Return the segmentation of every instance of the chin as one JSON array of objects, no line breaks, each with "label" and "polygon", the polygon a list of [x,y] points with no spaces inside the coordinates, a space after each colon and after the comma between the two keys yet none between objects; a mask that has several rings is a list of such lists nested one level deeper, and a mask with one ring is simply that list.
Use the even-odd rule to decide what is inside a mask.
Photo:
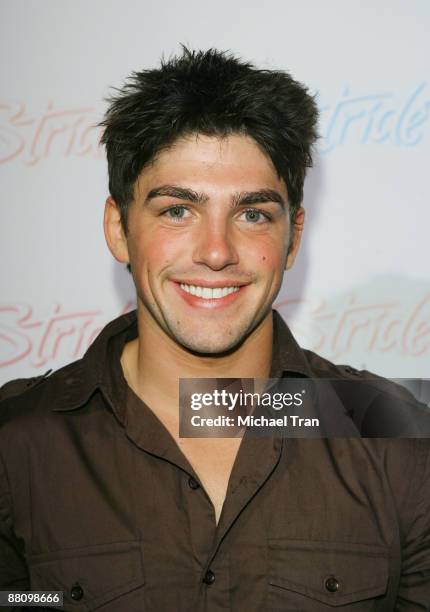
[{"label": "chin", "polygon": [[226,332],[220,336],[219,334],[201,336],[195,335],[174,334],[173,337],[176,342],[191,352],[201,355],[219,355],[227,353],[236,348],[244,338],[244,334],[237,334],[233,337],[231,333]]}]

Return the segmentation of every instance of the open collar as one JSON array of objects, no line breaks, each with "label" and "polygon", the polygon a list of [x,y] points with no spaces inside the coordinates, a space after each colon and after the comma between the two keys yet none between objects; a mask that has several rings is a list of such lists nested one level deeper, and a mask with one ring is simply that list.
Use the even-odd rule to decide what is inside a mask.
[{"label": "open collar", "polygon": [[[119,419],[124,422],[127,387],[120,362],[120,358],[125,344],[138,336],[137,311],[134,310],[111,321],[101,332],[81,359],[61,369],[51,377],[55,386],[53,411],[61,411],[72,410],[83,406],[97,390],[101,391]],[[294,338],[286,323],[276,310],[273,310],[273,348],[270,378],[281,378],[286,375],[312,377],[313,373],[305,354]]]}]

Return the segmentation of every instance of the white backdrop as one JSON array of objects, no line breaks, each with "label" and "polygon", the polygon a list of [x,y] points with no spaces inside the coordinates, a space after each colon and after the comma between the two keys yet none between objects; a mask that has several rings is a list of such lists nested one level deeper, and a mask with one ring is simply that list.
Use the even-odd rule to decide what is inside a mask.
[{"label": "white backdrop", "polygon": [[348,363],[392,377],[430,377],[429,197],[430,121],[429,43],[430,3],[426,0],[299,0],[176,1],[87,0],[16,0],[1,3],[0,179],[2,187],[0,337],[0,382],[19,376],[31,376],[62,365],[80,356],[105,323],[133,305],[134,293],[128,273],[112,259],[104,243],[101,222],[107,190],[106,164],[93,126],[101,118],[110,86],[120,86],[131,71],[156,66],[162,54],[178,53],[180,41],[194,48],[226,48],[262,67],[285,69],[316,93],[322,114],[320,150],[304,189],[307,222],[302,249],[294,269],[286,277],[276,304],[301,344],[339,363]]}]

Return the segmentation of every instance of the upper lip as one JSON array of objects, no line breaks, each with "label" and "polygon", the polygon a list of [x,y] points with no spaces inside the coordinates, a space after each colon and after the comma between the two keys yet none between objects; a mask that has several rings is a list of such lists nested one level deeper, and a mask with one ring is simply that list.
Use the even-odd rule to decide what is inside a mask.
[{"label": "upper lip", "polygon": [[209,281],[201,279],[194,279],[192,280],[174,280],[175,283],[181,284],[197,286],[207,288],[217,288],[240,287],[250,283],[246,283],[238,281],[225,280]]}]

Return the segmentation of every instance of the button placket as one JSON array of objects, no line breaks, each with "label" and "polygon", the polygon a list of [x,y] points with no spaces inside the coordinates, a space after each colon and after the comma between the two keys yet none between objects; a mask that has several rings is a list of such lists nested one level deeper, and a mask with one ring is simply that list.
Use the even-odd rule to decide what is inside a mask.
[{"label": "button placket", "polygon": [[191,476],[190,475],[188,482],[189,487],[193,490],[196,490],[200,488],[200,484]]},{"label": "button placket", "polygon": [[203,582],[207,585],[212,585],[215,581],[215,575],[213,571],[209,569],[206,573],[203,579]]}]

